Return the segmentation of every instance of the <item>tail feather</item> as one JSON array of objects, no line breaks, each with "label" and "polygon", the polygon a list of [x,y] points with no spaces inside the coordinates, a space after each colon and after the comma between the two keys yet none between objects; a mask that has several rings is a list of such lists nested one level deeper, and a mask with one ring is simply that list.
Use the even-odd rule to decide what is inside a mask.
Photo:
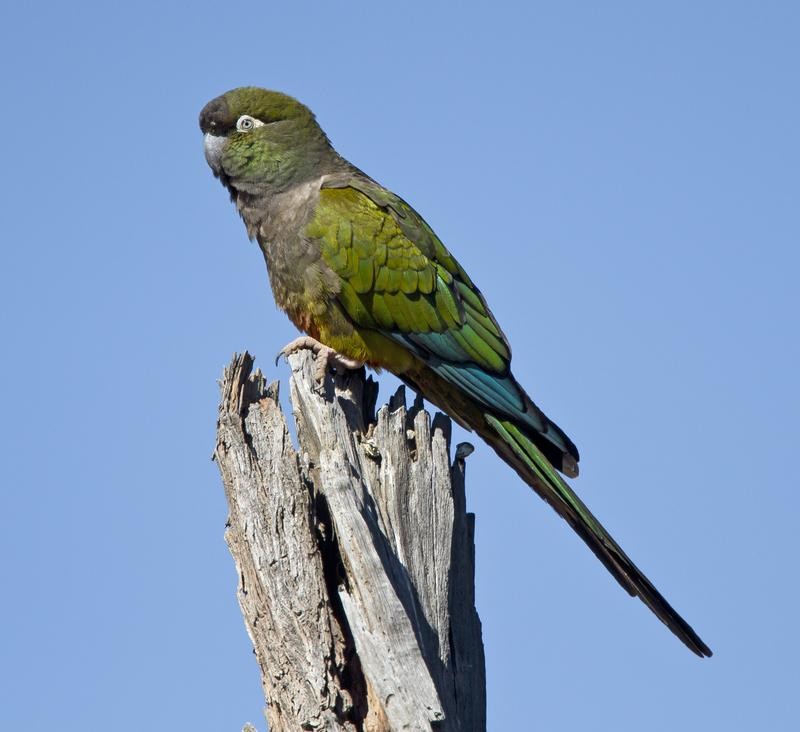
[{"label": "tail feather", "polygon": [[484,416],[489,429],[481,429],[473,425],[502,458],[508,462],[525,481],[567,521],[620,584],[630,595],[639,597],[664,624],[692,651],[700,657],[710,657],[712,652],[691,627],[673,608],[629,558],[542,454],[538,447],[512,422],[488,414]]},{"label": "tail feather", "polygon": [[651,610],[686,646],[700,657],[711,656],[712,652],[689,625],[673,608],[621,549],[606,530],[560,476],[537,439],[538,433],[526,426],[524,421],[512,420],[489,410],[457,384],[453,384],[433,369],[421,363],[419,368],[401,373],[400,377],[426,398],[441,408],[467,429],[475,430],[529,485],[567,521],[624,589],[632,596],[638,596]]}]

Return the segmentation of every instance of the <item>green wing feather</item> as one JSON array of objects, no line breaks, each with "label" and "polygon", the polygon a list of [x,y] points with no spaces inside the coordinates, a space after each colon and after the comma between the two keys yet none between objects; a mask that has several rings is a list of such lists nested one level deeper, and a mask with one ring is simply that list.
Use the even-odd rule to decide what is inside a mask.
[{"label": "green wing feather", "polygon": [[472,280],[425,222],[408,204],[368,179],[348,177],[341,181],[329,181],[321,191],[317,210],[305,233],[320,244],[323,259],[342,281],[338,299],[346,315],[358,327],[379,331],[415,354],[442,377],[462,389],[485,408],[515,420],[541,448],[550,461],[570,475],[577,475],[578,450],[564,432],[541,412],[515,380],[509,369],[511,353],[507,340]]},{"label": "green wing feather", "polygon": [[[348,186],[340,188],[322,188],[316,214],[306,231],[307,236],[320,242],[324,260],[342,280],[341,302],[349,316],[360,326],[401,333],[442,333],[450,329],[460,330],[465,320],[465,311],[459,292],[459,285],[472,285],[439,243],[442,256],[436,256],[436,240],[413,239],[401,228],[402,220],[395,210],[381,206],[357,189]],[[480,365],[490,369],[505,354],[506,362],[510,355],[504,339],[496,326],[494,336],[499,345],[499,353],[487,353],[487,362]]]}]

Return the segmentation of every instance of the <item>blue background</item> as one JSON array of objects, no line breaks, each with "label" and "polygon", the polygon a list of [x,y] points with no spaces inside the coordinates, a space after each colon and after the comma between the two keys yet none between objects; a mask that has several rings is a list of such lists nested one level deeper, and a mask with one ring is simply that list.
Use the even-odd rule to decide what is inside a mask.
[{"label": "blue background", "polygon": [[477,590],[487,656],[490,730],[793,730],[798,686],[798,407],[798,265],[800,5],[790,2],[381,4],[263,2],[253,3],[6,4],[0,19],[3,153],[0,288],[2,315],[2,465],[0,729],[237,731],[247,719],[264,729],[258,672],[235,600],[236,575],[222,538],[227,510],[212,453],[220,371],[234,351],[250,349],[270,377],[287,378],[287,367],[272,368],[271,356],[296,333],[273,305],[261,257],[204,161],[196,116],[205,102],[234,85],[255,84],[286,91],[310,105],[340,152],[417,207],[477,281],[513,344],[515,374],[582,449],[580,492],[623,545],[716,652],[712,660],[697,660],[641,604],[628,598],[575,536],[483,445],[468,461],[468,501],[477,518]]}]

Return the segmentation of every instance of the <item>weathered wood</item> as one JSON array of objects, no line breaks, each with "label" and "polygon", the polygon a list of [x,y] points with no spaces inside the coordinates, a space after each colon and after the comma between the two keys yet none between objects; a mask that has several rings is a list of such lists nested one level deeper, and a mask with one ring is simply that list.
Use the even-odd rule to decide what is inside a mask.
[{"label": "weathered wood", "polygon": [[239,572],[239,602],[262,674],[271,732],[307,729],[344,730],[413,730],[478,731],[485,729],[485,678],[480,622],[474,607],[474,516],[465,513],[463,447],[449,464],[450,421],[438,414],[432,422],[420,403],[407,410],[402,389],[373,416],[377,385],[361,372],[327,377],[321,389],[314,381],[313,355],[304,350],[291,356],[290,390],[300,450],[294,450],[275,384],[268,386],[248,355],[237,356],[224,372],[215,457],[221,472],[230,511],[226,538]]}]

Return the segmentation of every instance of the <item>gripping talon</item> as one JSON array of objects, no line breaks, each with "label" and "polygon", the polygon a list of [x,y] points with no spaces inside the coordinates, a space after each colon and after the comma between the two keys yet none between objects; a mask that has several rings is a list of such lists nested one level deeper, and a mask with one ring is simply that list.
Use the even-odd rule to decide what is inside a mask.
[{"label": "gripping talon", "polygon": [[344,356],[333,349],[308,336],[301,336],[288,344],[279,352],[276,358],[276,365],[281,356],[287,357],[293,353],[303,349],[308,349],[313,351],[315,355],[314,376],[318,385],[323,384],[328,367],[332,366],[338,370],[355,370],[364,366],[363,362]]}]

